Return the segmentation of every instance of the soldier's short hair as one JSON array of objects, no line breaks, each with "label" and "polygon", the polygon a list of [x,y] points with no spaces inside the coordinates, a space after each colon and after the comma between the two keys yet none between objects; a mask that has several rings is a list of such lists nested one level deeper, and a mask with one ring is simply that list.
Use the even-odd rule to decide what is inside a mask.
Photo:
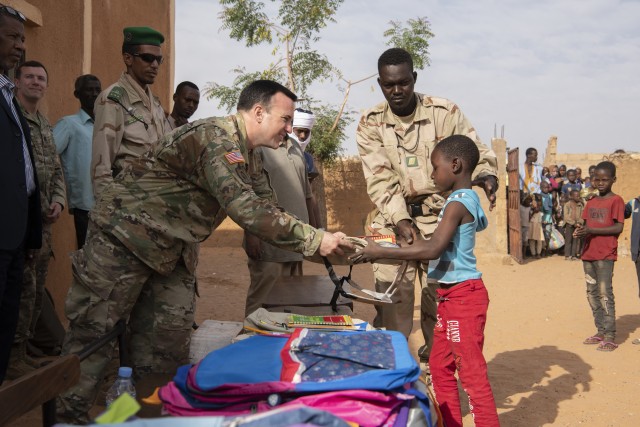
[{"label": "soldier's short hair", "polygon": [[474,170],[478,163],[480,155],[477,145],[468,137],[464,135],[453,135],[444,139],[437,144],[434,150],[437,150],[448,159],[452,159],[456,157],[461,158],[466,163],[470,173]]},{"label": "soldier's short hair", "polygon": [[276,93],[282,93],[293,101],[297,101],[297,96],[287,88],[279,83],[269,80],[255,80],[243,89],[239,97],[237,107],[238,111],[249,111],[254,105],[259,104],[263,105],[268,110],[270,109],[271,99]]},{"label": "soldier's short hair", "polygon": [[45,69],[44,70],[48,80],[48,72],[46,68],[41,62],[33,60],[31,60],[23,63],[18,66],[15,72],[15,77],[19,79],[22,73],[22,69],[25,67],[32,67]]},{"label": "soldier's short hair", "polygon": [[413,71],[413,61],[412,57],[410,53],[404,49],[400,48],[390,48],[381,55],[378,60],[378,71],[385,66],[392,65],[409,64],[411,71]]},{"label": "soldier's short hair", "polygon": [[179,83],[175,91],[176,94],[180,92],[184,87],[188,87],[193,89],[199,91],[199,89],[197,85],[189,81],[184,81],[180,83]]},{"label": "soldier's short hair", "polygon": [[122,48],[122,54],[128,53],[127,54],[133,55],[139,52],[139,49],[140,45],[136,45],[126,44],[123,43]]},{"label": "soldier's short hair", "polygon": [[616,177],[616,168],[615,164],[609,161],[605,161],[598,163],[596,166],[596,170],[602,170],[607,171],[612,178]]},{"label": "soldier's short hair", "polygon": [[92,81],[96,81],[100,83],[99,79],[94,75],[90,74],[86,74],[78,77],[75,81],[74,88],[75,92],[77,92],[81,90],[87,82]]}]

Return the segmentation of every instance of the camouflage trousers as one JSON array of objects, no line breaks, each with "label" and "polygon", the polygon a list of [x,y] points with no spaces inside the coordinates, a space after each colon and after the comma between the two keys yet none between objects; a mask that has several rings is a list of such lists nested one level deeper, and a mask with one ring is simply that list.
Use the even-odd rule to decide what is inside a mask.
[{"label": "camouflage trousers", "polygon": [[247,295],[245,306],[245,317],[252,313],[260,307],[267,297],[280,277],[299,276],[303,276],[302,261],[284,262],[272,262],[248,259],[248,264],[251,280],[250,286]]},{"label": "camouflage trousers", "polygon": [[38,318],[42,309],[47,274],[50,260],[53,254],[51,247],[51,224],[43,224],[42,247],[34,252],[34,259],[26,260],[23,272],[23,285],[20,303],[18,322],[14,343],[20,343],[24,342],[33,336]]},{"label": "camouflage trousers", "polygon": [[[433,340],[433,335],[437,317],[436,290],[438,286],[437,282],[427,280],[427,264],[410,261],[407,270],[398,285],[398,289],[392,299],[396,303],[379,306],[375,306],[376,314],[373,323],[374,327],[384,327],[389,330],[395,330],[400,332],[408,338],[413,328],[416,280],[421,287],[420,314],[420,325],[425,343],[419,350],[419,356],[421,360],[428,360]],[[398,272],[399,266],[373,263],[373,269],[376,291],[385,292],[392,283]],[[388,223],[378,211],[374,210],[368,215],[365,226],[365,234],[372,235],[372,229],[379,234],[388,235],[397,235],[397,229]],[[414,224],[419,229],[418,238],[429,239],[435,230],[437,222],[437,216],[414,218]]]},{"label": "camouflage trousers", "polygon": [[[132,327],[131,344],[131,356],[135,373],[174,373],[178,366],[188,363],[189,343],[195,308],[195,285],[192,275],[180,261],[170,276],[162,276],[143,263],[116,239],[102,231],[90,221],[87,239],[83,249],[74,253],[72,261],[74,279],[65,303],[66,314],[70,322],[62,350],[63,355],[78,352],[114,327],[119,320],[129,318],[130,325],[140,325],[146,322],[153,328],[142,328],[143,334],[136,335],[137,327]],[[81,363],[81,375],[79,383],[62,395],[57,403],[60,419],[64,421],[79,420],[86,421],[87,413],[94,402],[115,347],[114,341],[99,350]]]}]

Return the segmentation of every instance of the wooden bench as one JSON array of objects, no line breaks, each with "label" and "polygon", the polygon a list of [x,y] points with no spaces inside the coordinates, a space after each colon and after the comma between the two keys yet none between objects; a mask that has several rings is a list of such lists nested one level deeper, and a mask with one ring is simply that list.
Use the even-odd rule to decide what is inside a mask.
[{"label": "wooden bench", "polygon": [[43,425],[48,426],[55,424],[55,398],[60,394],[78,382],[80,377],[80,358],[76,355],[66,355],[14,381],[7,383],[0,388],[0,425],[4,425],[38,406],[42,405],[43,415]]},{"label": "wooden bench", "polygon": [[[326,276],[293,276],[280,278],[261,306],[269,311],[278,312],[289,312],[298,314],[313,315],[330,315],[335,313],[331,308],[330,303],[335,287],[330,278]],[[340,296],[337,302],[338,314],[352,315],[353,311],[353,304],[352,300]]]}]

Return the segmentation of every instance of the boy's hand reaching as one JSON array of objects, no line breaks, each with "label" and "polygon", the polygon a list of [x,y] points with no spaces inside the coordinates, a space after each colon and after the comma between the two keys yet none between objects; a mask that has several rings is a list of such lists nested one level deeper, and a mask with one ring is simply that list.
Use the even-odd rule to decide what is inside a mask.
[{"label": "boy's hand reaching", "polygon": [[371,238],[366,238],[367,244],[363,249],[350,256],[349,259],[350,260],[357,264],[369,262],[373,262],[381,257],[382,251],[383,248],[379,245]]}]

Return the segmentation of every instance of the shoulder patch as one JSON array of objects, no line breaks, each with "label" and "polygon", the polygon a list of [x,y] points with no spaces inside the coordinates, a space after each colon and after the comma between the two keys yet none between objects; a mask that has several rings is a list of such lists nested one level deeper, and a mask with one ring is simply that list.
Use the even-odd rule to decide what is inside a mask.
[{"label": "shoulder patch", "polygon": [[122,99],[125,95],[125,89],[119,86],[114,86],[111,90],[107,96],[107,100],[108,99],[115,102],[119,104],[122,103]]},{"label": "shoulder patch", "polygon": [[423,105],[427,106],[430,105],[437,107],[444,108],[451,111],[457,107],[453,102],[445,98],[429,96],[424,95],[423,100]]},{"label": "shoulder patch", "polygon": [[244,163],[245,163],[245,160],[240,151],[233,151],[228,153],[223,157],[225,157],[229,164]]}]

